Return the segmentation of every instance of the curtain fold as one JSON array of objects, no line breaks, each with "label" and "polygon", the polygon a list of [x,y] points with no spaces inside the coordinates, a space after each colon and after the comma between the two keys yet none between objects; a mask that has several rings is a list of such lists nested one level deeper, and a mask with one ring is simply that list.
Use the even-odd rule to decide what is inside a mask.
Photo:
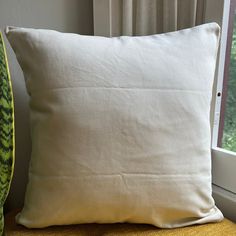
[{"label": "curtain fold", "polygon": [[[190,27],[204,23],[206,0],[103,0],[98,1],[94,0],[94,29],[95,35],[111,36],[130,35],[128,36],[137,35],[147,35],[166,32],[173,31]],[[101,12],[101,8],[105,8],[103,12]],[[106,31],[101,28],[107,27]],[[105,18],[107,22],[102,22]],[[103,16],[107,14],[107,18]]]}]

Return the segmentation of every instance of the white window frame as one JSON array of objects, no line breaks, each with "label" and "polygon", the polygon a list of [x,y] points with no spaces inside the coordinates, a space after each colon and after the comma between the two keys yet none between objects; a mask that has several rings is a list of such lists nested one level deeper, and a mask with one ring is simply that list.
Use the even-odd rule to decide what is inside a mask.
[{"label": "white window frame", "polygon": [[212,143],[212,182],[216,185],[235,194],[236,194],[236,153],[234,152],[228,151],[217,146],[218,142],[218,137],[220,120],[221,104],[222,96],[217,96],[217,94],[222,94],[223,87],[224,73],[225,61],[227,42],[228,31],[230,8],[230,0],[224,0],[224,6],[222,24],[222,28],[219,56],[218,72],[216,96],[215,101],[215,111],[213,128]]},{"label": "white window frame", "polygon": [[227,45],[228,27],[229,23],[230,5],[230,0],[222,0],[221,4],[216,11],[212,11],[216,5],[216,0],[208,0],[209,4],[206,6],[205,17],[205,21],[208,22],[217,21],[221,26],[221,40],[219,48],[219,54],[217,67],[216,72],[216,77],[217,81],[216,88],[213,93],[216,96],[213,96],[213,103],[215,111],[213,115],[213,120],[212,124],[213,128],[212,137],[212,180],[213,184],[212,186],[213,196],[217,205],[226,217],[236,222],[236,172],[236,157],[235,153],[226,150],[221,148],[217,147],[220,121],[221,104],[222,96],[217,96],[218,93],[222,94],[224,74],[225,60],[226,51]]}]

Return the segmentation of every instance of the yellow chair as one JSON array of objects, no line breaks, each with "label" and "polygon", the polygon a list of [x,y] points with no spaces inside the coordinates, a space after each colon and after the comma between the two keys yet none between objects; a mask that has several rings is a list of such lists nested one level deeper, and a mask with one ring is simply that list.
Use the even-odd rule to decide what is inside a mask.
[{"label": "yellow chair", "polygon": [[130,224],[126,223],[122,224],[87,224],[67,226],[55,226],[42,229],[28,229],[22,226],[16,224],[14,219],[17,211],[12,211],[6,215],[5,222],[5,226],[6,236],[72,236],[196,236],[236,236],[236,224],[226,219],[219,223],[214,223],[202,225],[197,225],[188,227],[173,229],[159,229],[155,227],[150,225],[136,224]]}]

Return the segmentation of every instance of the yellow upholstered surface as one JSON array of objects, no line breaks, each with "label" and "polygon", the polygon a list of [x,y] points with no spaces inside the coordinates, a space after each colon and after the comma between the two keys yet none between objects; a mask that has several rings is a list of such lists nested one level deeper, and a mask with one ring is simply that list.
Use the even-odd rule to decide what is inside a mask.
[{"label": "yellow upholstered surface", "polygon": [[202,236],[236,236],[236,224],[226,219],[219,223],[215,223],[182,228],[172,229],[159,229],[153,226],[148,225],[134,224],[88,224],[68,226],[60,226],[50,227],[43,229],[27,229],[24,227],[16,224],[14,218],[16,214],[16,210],[6,215],[6,236],[63,236],[61,235],[70,236],[195,236],[193,235]]}]

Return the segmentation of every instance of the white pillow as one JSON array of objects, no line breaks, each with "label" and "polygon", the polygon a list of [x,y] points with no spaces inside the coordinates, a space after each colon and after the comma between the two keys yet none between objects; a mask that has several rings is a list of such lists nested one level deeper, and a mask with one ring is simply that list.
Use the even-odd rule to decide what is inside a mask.
[{"label": "white pillow", "polygon": [[101,223],[126,222],[145,223],[165,228],[177,227],[219,221],[224,217],[216,207],[211,194],[211,157],[210,146],[211,140],[209,118],[212,88],[219,37],[219,28],[217,24],[212,23],[176,32],[151,36],[110,38],[61,33],[55,31],[8,27],[6,33],[25,75],[26,85],[30,97],[32,140],[32,156],[24,208],[17,218],[17,222],[28,227],[47,227],[45,226],[96,222]]}]

